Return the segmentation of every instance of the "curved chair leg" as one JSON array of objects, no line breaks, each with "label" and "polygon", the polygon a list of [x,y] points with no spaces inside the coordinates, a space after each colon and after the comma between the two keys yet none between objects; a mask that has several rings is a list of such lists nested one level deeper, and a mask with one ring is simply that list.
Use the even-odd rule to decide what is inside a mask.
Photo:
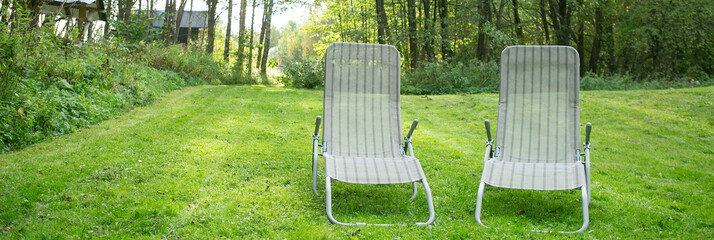
[{"label": "curved chair leg", "polygon": [[475,219],[477,223],[484,227],[488,227],[482,223],[481,218],[482,201],[485,188],[486,187],[484,182],[481,182],[479,186],[477,197],[477,200],[475,212]]},{"label": "curved chair leg", "polygon": [[574,233],[583,232],[588,228],[589,224],[589,199],[588,199],[590,195],[589,192],[589,188],[585,186],[581,187],[581,188],[583,216],[583,225],[577,230],[573,232],[566,232],[562,231],[559,233]]},{"label": "curved chair leg", "polygon": [[588,162],[586,162],[584,168],[585,169],[586,185],[588,196],[588,203],[591,202],[591,186],[590,167],[590,163]]},{"label": "curved chair leg", "polygon": [[417,182],[412,182],[413,192],[412,197],[411,195],[410,200],[412,200],[412,201],[416,198],[417,194]]},{"label": "curved chair leg", "polygon": [[583,217],[583,224],[581,228],[574,232],[583,232],[588,228],[589,224],[589,197],[590,195],[589,191],[589,187],[583,187],[582,189],[581,187],[582,197]]},{"label": "curved chair leg", "polygon": [[317,196],[319,195],[317,192],[317,179],[318,173],[317,175],[318,167],[318,144],[319,146],[317,139],[313,139],[313,147],[312,168],[312,172],[313,176],[312,181],[312,189],[313,193]]},{"label": "curved chair leg", "polygon": [[331,183],[332,179],[330,177],[326,177],[325,179],[326,183],[325,196],[326,194],[326,208],[327,216],[330,222],[337,225],[347,226],[362,225],[386,226],[392,226],[392,224],[377,224],[355,223],[345,223],[338,221],[333,217],[332,213],[331,188]]},{"label": "curved chair leg", "polygon": [[320,195],[317,193],[317,170],[318,160],[316,155],[314,153],[312,163],[312,175],[313,173],[312,180],[312,191],[316,196]]},{"label": "curved chair leg", "polygon": [[[377,224],[355,223],[345,223],[338,221],[333,217],[332,212],[331,189],[331,183],[332,179],[329,177],[325,177],[326,185],[325,191],[326,199],[326,208],[327,216],[330,222],[337,225],[348,226],[360,225],[381,226],[391,226],[394,224]],[[425,192],[427,200],[429,211],[430,216],[427,221],[422,223],[420,222],[415,224],[421,226],[431,224],[435,219],[435,213],[430,189],[425,179],[422,179],[422,182],[425,188]]]},{"label": "curved chair leg", "polygon": [[[426,179],[425,178],[421,180],[421,181],[424,186],[425,190],[425,193],[427,201],[429,213],[429,219],[425,222],[417,222],[416,225],[421,226],[429,225],[430,224],[434,222],[435,218],[435,213],[433,203],[433,201],[430,188]],[[416,195],[416,185],[414,185],[414,192]]]}]

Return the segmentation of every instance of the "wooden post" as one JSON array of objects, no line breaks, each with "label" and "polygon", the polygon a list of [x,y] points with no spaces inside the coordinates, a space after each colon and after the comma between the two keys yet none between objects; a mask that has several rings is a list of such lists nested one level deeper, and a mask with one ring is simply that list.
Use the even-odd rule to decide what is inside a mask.
[{"label": "wooden post", "polygon": [[79,37],[80,42],[84,42],[85,30],[85,25],[87,20],[86,16],[87,16],[86,12],[87,14],[86,4],[81,4],[79,5],[79,9],[78,26],[79,34],[78,39]]}]

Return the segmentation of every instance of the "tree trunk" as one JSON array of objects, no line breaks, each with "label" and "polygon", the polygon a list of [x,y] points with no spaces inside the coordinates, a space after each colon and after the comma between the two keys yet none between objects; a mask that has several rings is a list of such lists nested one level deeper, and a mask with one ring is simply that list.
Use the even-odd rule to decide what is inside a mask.
[{"label": "tree trunk", "polygon": [[246,8],[247,0],[241,0],[241,4],[239,16],[239,38],[237,56],[237,60],[235,64],[236,68],[235,70],[242,75],[243,73],[244,51],[246,40],[246,30],[245,26],[246,14]]},{"label": "tree trunk", "polygon": [[603,17],[601,5],[597,5],[595,11],[595,17],[594,22],[595,32],[593,38],[592,48],[589,62],[588,66],[588,70],[594,73],[598,73],[598,64],[599,60],[602,31],[603,31],[602,27]]},{"label": "tree trunk", "polygon": [[386,14],[384,7],[384,0],[376,0],[375,2],[378,26],[378,43],[382,44],[386,44],[389,38],[388,26],[388,22]]},{"label": "tree trunk", "polygon": [[[171,6],[171,1],[173,0],[166,0],[165,5],[165,9],[163,19],[164,17],[164,30],[163,35],[165,42],[166,45],[169,45],[171,41],[172,31],[173,24],[172,26],[172,20],[171,13],[172,15]],[[123,0],[118,0],[121,1]]]},{"label": "tree trunk", "polygon": [[248,69],[247,73],[252,75],[252,62],[254,43],[253,39],[254,37],[254,19],[255,15],[256,1],[258,0],[253,0],[252,11],[251,21],[250,36],[250,41],[249,39],[250,44],[248,57],[248,61],[247,65]]},{"label": "tree trunk", "polygon": [[496,19],[496,28],[500,30],[501,25],[503,17],[503,11],[505,7],[506,0],[500,0],[499,6]]},{"label": "tree trunk", "polygon": [[523,31],[521,25],[521,21],[519,16],[518,7],[518,1],[516,0],[512,0],[513,8],[514,23],[515,27],[516,35],[519,40],[523,40]]},{"label": "tree trunk", "polygon": [[448,11],[447,0],[439,0],[439,14],[441,29],[441,39],[442,45],[441,43],[442,53],[442,60],[445,60],[453,54],[451,48],[451,44],[449,34],[450,32],[448,22]]},{"label": "tree trunk", "polygon": [[234,0],[228,0],[228,18],[227,22],[225,40],[223,56],[224,62],[227,63],[229,62],[230,45],[231,41],[230,39],[231,35],[232,15],[233,1]]},{"label": "tree trunk", "polygon": [[407,0],[407,8],[408,18],[407,16],[408,24],[408,37],[410,52],[411,61],[410,64],[411,69],[415,69],[418,65],[418,56],[417,41],[416,37],[417,31],[416,21],[415,4],[414,0]]},{"label": "tree trunk", "polygon": [[262,61],[262,51],[264,46],[263,45],[265,37],[266,27],[267,23],[266,20],[268,8],[267,0],[263,0],[263,9],[264,7],[261,25],[261,31],[259,37],[258,48],[257,53],[256,68],[260,69],[260,65]]},{"label": "tree trunk", "polygon": [[[576,43],[576,48],[578,52],[579,60],[580,64],[583,65],[585,64],[584,60],[585,52],[584,26],[584,22],[583,18],[579,18],[578,21],[578,31],[576,37],[575,35]],[[577,1],[578,5],[578,8],[582,11],[584,8],[583,0],[579,0]],[[581,67],[580,70],[580,74],[583,74],[586,69],[585,67]]]},{"label": "tree trunk", "polygon": [[260,72],[263,77],[267,77],[267,65],[269,54],[270,47],[271,29],[271,21],[273,10],[273,6],[274,2],[273,0],[269,0],[268,3],[268,10],[269,11],[265,12],[266,18],[266,25],[265,29],[266,29],[263,51],[260,67]]},{"label": "tree trunk", "polygon": [[187,0],[181,0],[181,3],[179,8],[176,14],[175,23],[175,31],[173,37],[173,43],[178,43],[178,36],[180,32],[180,28],[181,22],[184,12],[186,3],[187,3]]},{"label": "tree trunk", "polygon": [[570,26],[571,10],[568,4],[568,0],[549,0],[551,20],[553,21],[553,26],[555,31],[556,37],[556,44],[561,45],[569,45],[570,41],[571,30]]},{"label": "tree trunk", "polygon": [[0,23],[1,23],[5,24],[2,26],[6,26],[9,23],[8,16],[6,16],[6,15],[10,1],[8,0],[2,0],[1,3],[2,6],[0,8]]},{"label": "tree trunk", "polygon": [[214,45],[216,18],[216,11],[218,0],[208,0],[208,10],[209,8],[208,19],[207,40],[206,51],[207,53],[212,54],[214,50]]},{"label": "tree trunk", "polygon": [[543,45],[546,45],[550,43],[549,23],[548,23],[547,19],[546,8],[546,4],[545,0],[540,0],[539,6],[540,10],[540,14],[542,26],[544,31],[544,39]]},{"label": "tree trunk", "polygon": [[[112,1],[110,0],[105,0],[106,2],[105,1],[106,14],[107,20],[110,20],[111,18],[112,6]],[[108,38],[110,31],[111,28],[110,21],[105,21],[104,26],[104,37],[107,38]]]},{"label": "tree trunk", "polygon": [[434,39],[433,34],[434,34],[432,29],[434,25],[431,19],[430,13],[431,9],[430,2],[432,0],[422,0],[422,3],[425,23],[424,24],[425,31],[425,35],[424,35],[427,39],[424,44],[424,50],[426,54],[426,62],[433,62],[435,54],[433,49]]},{"label": "tree trunk", "polygon": [[486,62],[488,57],[489,41],[485,31],[486,23],[490,21],[491,15],[491,11],[490,7],[491,5],[489,0],[481,0],[479,5],[480,11],[481,19],[479,23],[479,30],[477,48],[477,56],[480,61]]},{"label": "tree trunk", "polygon": [[190,10],[188,20],[188,27],[187,31],[188,33],[187,38],[187,42],[186,47],[189,48],[191,44],[192,32],[192,25],[193,5],[194,0],[191,0],[190,5]]}]

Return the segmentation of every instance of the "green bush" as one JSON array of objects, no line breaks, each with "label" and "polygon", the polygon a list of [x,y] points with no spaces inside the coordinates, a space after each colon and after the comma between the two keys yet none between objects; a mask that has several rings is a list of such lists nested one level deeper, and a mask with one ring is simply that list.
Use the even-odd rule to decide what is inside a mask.
[{"label": "green bush", "polygon": [[[186,86],[206,83],[200,78],[221,75],[220,71],[213,73],[216,64],[199,55],[182,53],[179,48],[175,47],[168,50],[159,46],[135,44],[129,46],[121,41],[113,42],[105,41],[81,45],[69,44],[45,29],[34,29],[28,34],[14,34],[0,30],[0,152],[12,151],[43,140],[72,132],[82,127],[108,119],[133,106],[151,103],[163,93]],[[173,66],[162,70],[145,65],[146,61],[158,58],[149,54],[167,51],[176,55],[164,55],[164,66]],[[143,52],[128,49],[144,49]]]},{"label": "green bush", "polygon": [[278,81],[284,85],[290,87],[312,89],[322,87],[324,86],[324,66],[321,58],[314,57],[312,58],[308,58],[297,62],[289,63],[282,69],[283,76],[278,77]]},{"label": "green bush", "polygon": [[402,94],[453,94],[457,93],[461,94],[489,92],[497,92],[499,84],[499,69],[496,62],[481,63],[476,61],[464,64],[460,62],[452,63],[426,63],[422,67],[406,73],[402,73],[401,90]]},{"label": "green bush", "polygon": [[209,82],[215,82],[213,81],[224,82],[229,78],[226,75],[227,70],[221,62],[214,61],[211,55],[199,50],[184,50],[180,45],[175,45],[165,48],[158,43],[145,45],[143,50],[145,59],[146,64],[160,70],[167,70],[177,72],[184,78],[199,78]]},{"label": "green bush", "polygon": [[628,74],[626,75],[598,75],[588,72],[580,80],[580,86],[581,90],[630,90],[653,89],[680,88],[707,86],[714,84],[714,79],[706,74],[700,74],[695,77],[662,77],[664,76],[650,78],[645,80],[640,80]]}]

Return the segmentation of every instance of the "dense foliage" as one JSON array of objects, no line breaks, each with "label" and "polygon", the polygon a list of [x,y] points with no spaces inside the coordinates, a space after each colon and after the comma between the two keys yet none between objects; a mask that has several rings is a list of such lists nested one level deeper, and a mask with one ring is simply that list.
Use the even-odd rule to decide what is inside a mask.
[{"label": "dense foliage", "polygon": [[308,58],[287,64],[282,70],[284,75],[278,78],[279,82],[286,86],[300,88],[312,89],[324,86],[324,65],[322,59],[315,57],[311,58]]},{"label": "dense foliage", "polygon": [[[322,0],[315,1],[310,19],[297,32],[292,25],[284,30],[299,33],[299,37],[284,39],[279,43],[279,51],[310,52],[321,56],[329,44],[336,42],[380,43],[394,45],[401,52],[404,72],[403,93],[436,94],[491,91],[497,89],[497,79],[490,75],[497,66],[501,51],[508,45],[570,45],[580,52],[581,72],[584,89],[620,89],[698,86],[712,83],[714,54],[714,2],[705,0],[669,1],[654,0],[636,1],[591,0],[497,0],[458,1],[452,0],[419,1],[413,0],[389,1],[356,0],[352,1]],[[303,63],[285,61],[287,65]],[[288,52],[280,56],[292,56]],[[304,46],[299,48],[286,46]]]},{"label": "dense foliage", "polygon": [[427,63],[421,68],[402,74],[403,78],[401,82],[401,92],[405,94],[439,94],[497,92],[499,85],[499,69],[496,63],[492,61],[485,63],[474,62],[466,63],[457,62],[455,63],[444,63],[440,64],[434,63]]},{"label": "dense foliage", "polygon": [[222,72],[220,64],[214,63],[210,56],[196,52],[184,51],[177,46],[166,48],[152,44],[134,43],[126,43],[119,39],[81,44],[54,35],[49,28],[28,29],[23,35],[0,30],[0,152],[11,151],[48,138],[72,132],[81,127],[93,124],[116,115],[130,107],[150,103],[163,93],[186,86],[201,84],[206,80],[220,80]]}]

